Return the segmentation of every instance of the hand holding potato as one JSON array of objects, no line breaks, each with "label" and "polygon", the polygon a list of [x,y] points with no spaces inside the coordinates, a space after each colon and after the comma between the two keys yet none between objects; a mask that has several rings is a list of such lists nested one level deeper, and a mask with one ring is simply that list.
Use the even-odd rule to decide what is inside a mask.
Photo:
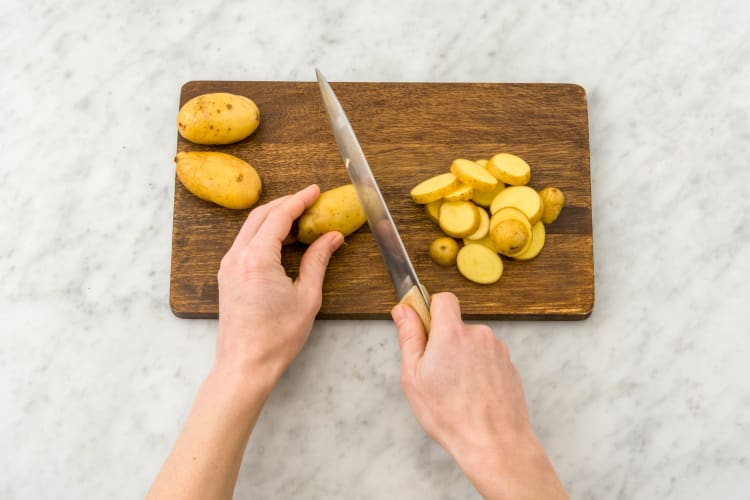
[{"label": "hand holding potato", "polygon": [[496,339],[491,329],[484,325],[467,325],[463,323],[458,302],[454,295],[446,293],[432,295],[431,313],[432,324],[428,341],[417,314],[409,306],[399,305],[391,311],[397,328],[402,356],[401,385],[414,414],[424,430],[450,453],[485,499],[542,499],[551,500],[568,498],[544,450],[531,429],[518,372],[511,362],[507,347]]},{"label": "hand holding potato", "polygon": [[271,384],[280,376],[300,351],[307,339],[322,301],[322,284],[329,259],[344,240],[339,232],[330,232],[317,239],[306,251],[300,264],[299,277],[294,281],[288,277],[281,263],[282,241],[289,235],[293,222],[319,197],[319,188],[313,185],[295,194],[276,199],[251,211],[230,249],[222,260],[218,275],[219,289],[219,324],[216,364],[237,367],[251,366],[253,377],[270,377]]}]

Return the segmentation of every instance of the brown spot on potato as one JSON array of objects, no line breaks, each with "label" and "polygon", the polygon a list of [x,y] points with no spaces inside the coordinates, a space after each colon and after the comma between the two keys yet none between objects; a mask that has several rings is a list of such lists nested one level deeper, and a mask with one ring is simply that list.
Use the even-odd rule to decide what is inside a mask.
[{"label": "brown spot on potato", "polygon": [[240,181],[241,183],[244,178],[243,174],[241,173],[237,176],[236,180],[239,184]]},{"label": "brown spot on potato", "polygon": [[227,110],[231,110],[232,108],[232,104],[228,103],[226,105]]}]

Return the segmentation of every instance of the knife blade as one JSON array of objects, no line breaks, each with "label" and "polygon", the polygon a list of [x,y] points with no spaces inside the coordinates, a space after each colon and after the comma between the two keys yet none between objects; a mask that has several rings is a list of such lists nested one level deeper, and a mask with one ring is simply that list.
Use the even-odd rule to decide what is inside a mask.
[{"label": "knife blade", "polygon": [[420,282],[401,239],[395,224],[351,125],[339,101],[329,83],[317,68],[316,74],[328,120],[343,161],[356,192],[378,247],[383,258],[400,303],[405,303],[413,308],[419,316],[427,334],[430,328],[429,295]]}]

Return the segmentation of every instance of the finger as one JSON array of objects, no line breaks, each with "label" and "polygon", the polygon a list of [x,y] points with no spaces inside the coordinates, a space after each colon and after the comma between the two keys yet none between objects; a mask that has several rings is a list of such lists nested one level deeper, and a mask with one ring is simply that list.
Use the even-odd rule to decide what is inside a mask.
[{"label": "finger", "polygon": [[459,331],[463,324],[460,307],[458,299],[453,293],[447,292],[441,292],[431,296],[430,314],[432,319],[431,323],[437,327],[432,328],[430,338],[439,337],[449,334],[454,334]]},{"label": "finger", "polygon": [[316,298],[317,301],[321,295],[323,283],[328,264],[333,253],[340,247],[344,240],[343,236],[340,232],[334,231],[325,234],[312,243],[304,253],[300,263],[299,274],[297,280],[297,284],[300,290],[307,296]]},{"label": "finger", "polygon": [[410,306],[403,304],[398,304],[392,309],[391,314],[397,329],[398,333],[399,346],[402,354],[402,371],[409,377],[414,377],[416,373],[419,362],[424,353],[427,341],[427,337],[422,323],[417,314]]},{"label": "finger", "polygon": [[248,215],[236,237],[232,247],[246,247],[250,242],[265,219],[270,210],[287,200],[292,195],[285,195],[253,209]]},{"label": "finger", "polygon": [[255,237],[265,244],[271,244],[280,248],[282,242],[290,232],[293,222],[303,213],[305,209],[312,205],[318,197],[320,193],[319,187],[313,184],[293,195],[279,204],[269,211],[265,219],[257,230]]}]

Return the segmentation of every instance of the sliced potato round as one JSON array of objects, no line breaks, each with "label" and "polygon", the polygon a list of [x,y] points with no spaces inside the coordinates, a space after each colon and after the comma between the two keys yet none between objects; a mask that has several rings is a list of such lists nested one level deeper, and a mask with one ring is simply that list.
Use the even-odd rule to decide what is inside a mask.
[{"label": "sliced potato round", "polygon": [[548,187],[541,190],[539,194],[543,202],[543,212],[541,216],[541,221],[546,224],[549,224],[555,221],[559,215],[564,205],[564,195],[557,187]]},{"label": "sliced potato round", "polygon": [[435,224],[439,224],[439,211],[441,204],[442,206],[443,200],[441,199],[425,204],[425,211],[429,219],[433,221]]},{"label": "sliced potato round", "polygon": [[411,190],[410,194],[414,202],[420,204],[425,204],[440,199],[446,194],[452,191],[458,187],[460,182],[454,174],[450,173],[444,173],[426,180],[420,183]]},{"label": "sliced potato round", "polygon": [[477,244],[471,244],[463,247],[459,250],[456,263],[459,271],[463,276],[472,281],[479,284],[492,284],[499,280],[503,272],[503,264],[499,255],[483,245]]},{"label": "sliced potato round", "polygon": [[533,189],[527,186],[510,186],[501,191],[493,200],[490,206],[490,211],[493,214],[503,208],[510,207],[515,207],[524,213],[532,225],[541,219],[543,207],[542,200],[538,193]]},{"label": "sliced potato round", "polygon": [[522,252],[513,256],[514,259],[521,260],[529,260],[535,258],[541,251],[544,246],[546,237],[546,231],[543,222],[541,220],[532,226],[531,242],[528,248]]},{"label": "sliced potato round", "polygon": [[488,160],[486,159],[481,159],[473,161],[475,162],[475,163],[486,169],[487,168]]},{"label": "sliced potato round", "polygon": [[476,231],[467,237],[467,239],[472,240],[478,240],[483,238],[488,235],[489,229],[489,216],[485,210],[481,208],[477,208],[478,213],[480,217],[480,222],[478,227]]},{"label": "sliced potato round", "polygon": [[453,238],[447,237],[441,237],[434,240],[430,246],[429,255],[436,264],[443,266],[451,266],[455,264],[457,255],[459,248],[458,243]]},{"label": "sliced potato round", "polygon": [[480,206],[486,207],[490,207],[492,201],[505,187],[504,183],[498,181],[497,186],[491,191],[475,191],[471,199],[475,203]]},{"label": "sliced potato round", "polygon": [[490,158],[487,166],[489,173],[506,184],[517,186],[521,185],[525,185],[529,182],[531,173],[530,166],[521,157],[506,153],[500,153]]},{"label": "sliced potato round", "polygon": [[451,163],[450,171],[462,182],[473,187],[476,191],[492,191],[497,185],[497,179],[484,168],[472,161],[465,159],[456,159]]},{"label": "sliced potato round", "polygon": [[466,237],[474,233],[478,227],[480,222],[480,218],[477,207],[473,203],[466,201],[454,201],[452,202],[445,202],[441,205],[439,215],[439,224],[441,229],[449,236],[456,238],[461,238]]},{"label": "sliced potato round", "polygon": [[497,253],[495,246],[489,234],[488,233],[485,237],[478,240],[471,240],[465,237],[463,240],[464,245],[477,244],[482,245],[493,251],[495,253]]},{"label": "sliced potato round", "polygon": [[444,194],[443,200],[448,201],[463,201],[470,200],[474,193],[474,188],[467,184],[462,183],[456,189],[445,195]]}]

